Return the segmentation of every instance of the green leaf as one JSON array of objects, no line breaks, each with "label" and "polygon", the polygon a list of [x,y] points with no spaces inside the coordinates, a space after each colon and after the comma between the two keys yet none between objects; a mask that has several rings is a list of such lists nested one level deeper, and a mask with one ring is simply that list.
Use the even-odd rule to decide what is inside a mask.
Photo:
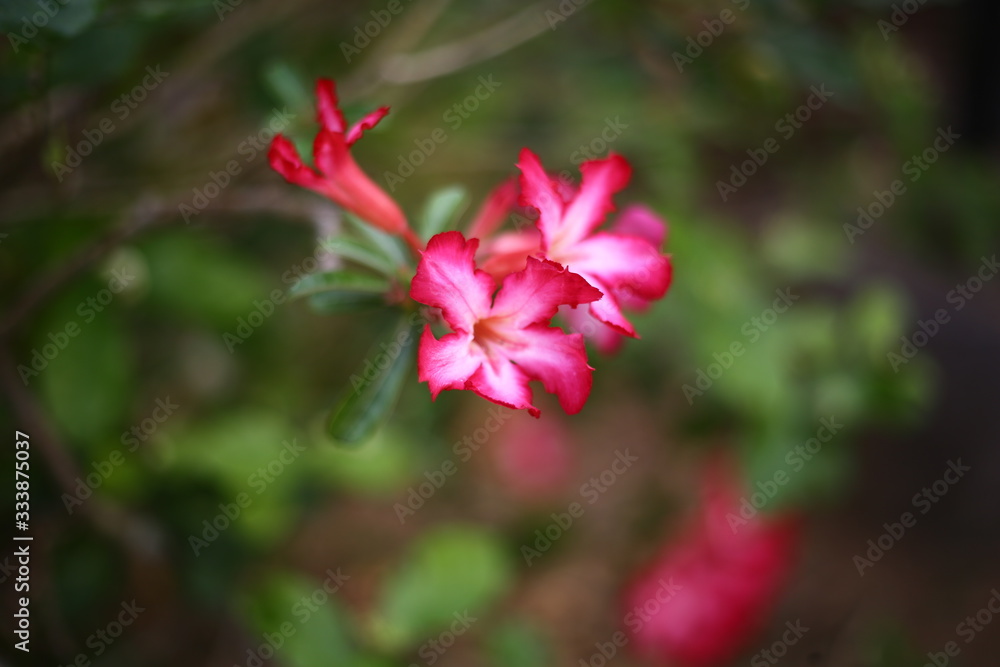
[{"label": "green leaf", "polygon": [[221,329],[231,329],[240,317],[245,317],[254,307],[253,302],[267,297],[271,287],[263,272],[255,265],[215,240],[204,236],[195,236],[186,232],[167,232],[145,241],[140,247],[145,254],[149,269],[150,298],[156,307],[164,307],[187,318],[217,326]]},{"label": "green leaf", "polygon": [[[308,580],[296,575],[281,574],[271,575],[260,585],[244,597],[239,606],[239,612],[258,634],[281,638],[280,653],[282,663],[294,667],[313,667],[317,665],[343,665],[354,664],[362,657],[350,635],[348,620],[339,603],[339,573],[329,569],[324,580]],[[316,600],[319,604],[303,604],[302,600]]]},{"label": "green leaf", "polygon": [[491,633],[487,640],[487,647],[490,658],[490,663],[495,667],[544,667],[550,664],[547,648],[541,635],[536,628],[531,625],[525,620],[518,619],[506,622]]},{"label": "green leaf", "polygon": [[475,617],[493,603],[503,593],[511,578],[511,565],[498,538],[481,528],[470,526],[448,526],[423,535],[408,554],[399,571],[388,580],[381,597],[378,615],[374,629],[376,640],[389,650],[395,650],[418,642],[448,626],[465,613]]},{"label": "green leaf", "polygon": [[361,234],[366,238],[391,260],[394,265],[402,267],[410,264],[405,250],[398,239],[372,226],[349,212],[344,211],[344,218]]},{"label": "green leaf", "polygon": [[382,278],[347,270],[339,270],[306,275],[290,288],[289,293],[292,298],[308,298],[311,308],[322,313],[334,313],[355,311],[360,308],[386,305],[385,296],[390,288],[390,282]]},{"label": "green leaf", "polygon": [[394,406],[414,360],[416,347],[418,317],[411,313],[403,316],[395,328],[390,339],[372,347],[360,368],[350,377],[351,386],[348,393],[332,411],[327,429],[331,437],[342,443],[351,444],[360,442],[370,437],[378,426],[383,423]]},{"label": "green leaf", "polygon": [[353,238],[339,237],[341,238],[330,239],[323,242],[324,249],[333,254],[371,269],[383,275],[392,275],[395,271],[394,267],[389,258],[373,249],[367,245]]},{"label": "green leaf", "polygon": [[417,450],[413,437],[387,427],[376,433],[363,448],[352,449],[329,447],[319,448],[312,469],[341,486],[361,494],[388,495],[396,493],[410,482],[413,470],[418,466],[416,458]]},{"label": "green leaf", "polygon": [[263,72],[265,84],[278,103],[294,110],[306,110],[311,109],[313,103],[311,93],[299,74],[284,61],[276,61],[268,64]]},{"label": "green leaf", "polygon": [[[297,494],[301,492],[300,480],[310,470],[308,444],[301,443],[286,423],[274,414],[259,409],[227,414],[210,421],[201,420],[192,424],[168,424],[165,429],[170,433],[158,444],[165,463],[164,469],[177,476],[177,481],[187,479],[211,480],[217,485],[225,502],[232,503],[242,493],[249,501],[241,504],[238,520],[233,520],[233,535],[227,534],[223,541],[231,540],[236,534],[264,547],[273,544],[291,529],[298,511]],[[201,535],[200,522],[206,517],[204,509],[196,513],[188,513],[189,529]],[[208,519],[219,509],[213,504]]]},{"label": "green leaf", "polygon": [[[104,283],[89,280],[57,302],[32,341],[32,348],[52,357],[38,378],[42,394],[56,424],[69,436],[92,445],[103,438],[116,439],[116,430],[125,414],[129,399],[132,361],[130,341],[121,327],[116,311],[121,303],[100,301],[102,296],[114,295],[106,288],[94,289]],[[32,356],[27,358],[26,365],[31,363]]]},{"label": "green leaf", "polygon": [[450,186],[434,192],[428,199],[421,216],[419,230],[424,239],[428,239],[441,232],[453,227],[458,218],[467,208],[468,200],[468,195],[465,189],[460,186]]}]

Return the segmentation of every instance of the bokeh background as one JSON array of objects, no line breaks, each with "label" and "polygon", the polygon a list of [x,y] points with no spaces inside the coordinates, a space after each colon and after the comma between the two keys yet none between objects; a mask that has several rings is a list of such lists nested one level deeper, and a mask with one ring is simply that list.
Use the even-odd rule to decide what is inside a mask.
[{"label": "bokeh background", "polygon": [[[2,547],[4,664],[390,666],[418,664],[515,666],[596,664],[595,647],[622,626],[621,589],[691,519],[706,461],[728,451],[751,491],[788,467],[785,457],[831,418],[844,426],[763,508],[803,517],[796,564],[757,633],[731,664],[749,664],[797,618],[811,630],[780,660],[787,665],[921,665],[956,636],[956,625],[985,606],[1000,579],[997,391],[1000,290],[989,262],[999,246],[997,10],[994,3],[785,0],[560,3],[410,2],[6,0],[1,8],[0,289],[5,438],[31,435],[32,652],[14,651],[12,541]],[[669,296],[636,320],[642,336],[612,358],[591,354],[596,386],[584,412],[569,419],[545,399],[541,435],[514,417],[466,456],[454,447],[486,423],[491,405],[465,392],[448,392],[431,405],[426,387],[409,376],[394,412],[371,440],[348,448],[331,443],[323,429],[328,411],[393,324],[384,311],[326,315],[285,297],[299,274],[336,265],[316,241],[338,235],[343,222],[332,205],[272,173],[263,150],[276,126],[305,147],[315,132],[312,87],[319,76],[336,78],[350,119],[384,103],[393,110],[353,151],[359,162],[417,220],[431,195],[447,185],[464,187],[467,218],[493,185],[512,174],[520,147],[530,146],[548,167],[577,177],[581,160],[618,151],[632,163],[636,176],[617,202],[644,201],[667,219],[676,275]],[[529,564],[522,551],[624,447],[639,459],[541,556]],[[957,459],[971,468],[861,576],[855,560]],[[1000,624],[984,627],[948,664],[985,665],[1000,656]],[[443,654],[429,648],[465,609],[477,618]],[[112,642],[94,634],[113,625],[130,602],[142,608]],[[1,464],[13,515],[13,442]],[[798,297],[784,313],[767,315],[781,289]],[[763,164],[743,166],[771,137],[778,147]],[[914,336],[943,309],[948,317],[927,337]],[[607,664],[645,665],[625,648]],[[456,470],[417,501],[439,475],[448,461]],[[725,361],[734,341],[746,352]],[[294,632],[272,645],[286,622]]]}]

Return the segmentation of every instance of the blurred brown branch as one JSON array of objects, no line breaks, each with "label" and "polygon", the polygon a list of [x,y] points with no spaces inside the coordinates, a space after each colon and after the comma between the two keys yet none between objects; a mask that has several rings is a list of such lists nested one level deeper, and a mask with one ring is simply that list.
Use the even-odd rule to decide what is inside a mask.
[{"label": "blurred brown branch", "polygon": [[408,84],[444,76],[500,55],[541,34],[550,28],[543,13],[544,3],[538,3],[528,7],[509,18],[488,28],[453,42],[420,52],[408,54],[399,54],[387,59],[380,72],[381,76],[385,81],[396,84]]}]

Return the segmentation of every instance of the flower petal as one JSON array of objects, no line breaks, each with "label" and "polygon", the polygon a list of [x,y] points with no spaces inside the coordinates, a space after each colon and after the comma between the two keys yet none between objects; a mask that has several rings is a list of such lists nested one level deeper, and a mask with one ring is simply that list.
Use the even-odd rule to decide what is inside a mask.
[{"label": "flower petal", "polygon": [[529,325],[538,323],[547,324],[561,305],[575,306],[601,299],[602,293],[587,283],[585,279],[554,262],[528,257],[524,270],[507,276],[497,294],[490,314],[491,318],[505,318],[515,329],[521,329]]},{"label": "flower petal", "polygon": [[518,344],[505,348],[505,352],[529,378],[541,381],[548,392],[556,395],[567,414],[575,414],[581,410],[591,392],[593,368],[588,365],[582,334],[567,334],[555,327],[549,327],[543,324],[535,324],[518,331]]},{"label": "flower petal", "polygon": [[594,229],[602,223],[607,213],[615,209],[611,197],[626,186],[631,176],[631,168],[625,159],[618,155],[613,154],[605,159],[587,161],[581,165],[582,183],[576,196],[566,209],[557,229],[540,227],[549,247],[555,246],[567,248],[587,237]]},{"label": "flower petal", "polygon": [[473,346],[471,334],[450,333],[444,336],[439,340],[434,338],[430,326],[426,324],[420,343],[418,358],[418,378],[420,382],[428,382],[432,399],[436,399],[441,391],[451,389],[464,389],[467,381],[476,371],[482,363],[484,358],[477,346]]},{"label": "flower petal", "polygon": [[529,379],[522,370],[502,357],[487,359],[467,382],[466,387],[486,399],[514,409],[527,409],[530,415],[536,418],[540,416],[540,411],[531,404],[532,392],[528,385]]},{"label": "flower petal", "polygon": [[634,338],[638,338],[633,326],[624,316],[618,303],[611,290],[595,277],[591,275],[585,275],[586,279],[593,285],[604,292],[604,296],[599,300],[591,303],[589,309],[590,314],[597,319],[620,333]]},{"label": "flower petal", "polygon": [[512,177],[507,179],[490,192],[485,201],[468,227],[468,237],[484,239],[493,234],[512,210],[517,201],[519,189],[517,179]]},{"label": "flower petal", "polygon": [[552,179],[545,171],[536,155],[527,148],[522,148],[518,165],[522,173],[520,180],[521,188],[521,203],[538,209],[539,213],[537,224],[542,233],[543,243],[550,243],[557,233],[562,223],[564,204],[563,199]]},{"label": "flower petal", "polygon": [[479,255],[483,258],[482,268],[497,280],[501,280],[509,274],[523,270],[526,264],[527,257],[539,253],[541,249],[541,236],[536,226],[519,231],[504,233],[486,241]]},{"label": "flower petal", "polygon": [[319,132],[314,143],[314,159],[318,168],[326,178],[326,194],[340,205],[376,227],[394,235],[404,234],[408,229],[405,217],[393,199],[371,180],[357,164],[351,155],[344,135],[324,129]]},{"label": "flower petal", "polygon": [[322,190],[323,186],[321,177],[314,171],[305,165],[292,142],[280,134],[274,137],[269,148],[268,157],[270,166],[289,182],[304,187],[316,190]]},{"label": "flower petal", "polygon": [[347,128],[346,120],[339,107],[334,80],[322,78],[317,81],[316,94],[318,102],[317,109],[317,120],[324,129],[328,131],[343,134]]},{"label": "flower petal", "polygon": [[624,208],[611,225],[609,231],[622,235],[639,237],[647,240],[657,249],[661,247],[665,239],[667,228],[666,221],[650,208],[640,204],[630,204]]},{"label": "flower petal", "polygon": [[602,283],[615,290],[627,289],[636,296],[648,300],[659,299],[667,292],[671,278],[671,270],[669,258],[663,255],[648,241],[640,237],[600,232],[578,243],[558,258],[573,271],[600,279]]},{"label": "flower petal", "polygon": [[364,132],[373,128],[388,114],[390,110],[386,105],[373,111],[366,115],[349,128],[346,134],[346,142],[348,146],[352,145],[362,136]]},{"label": "flower petal", "polygon": [[560,309],[560,314],[569,326],[565,329],[571,333],[580,333],[596,347],[599,352],[606,355],[610,355],[619,351],[624,341],[624,336],[612,327],[594,318],[590,312],[590,308],[572,308],[565,306]]},{"label": "flower petal", "polygon": [[410,287],[410,296],[418,302],[441,309],[444,318],[455,331],[471,334],[476,322],[489,314],[495,283],[488,274],[475,268],[474,256],[478,245],[478,239],[465,240],[460,232],[450,231],[432,236],[422,255]]}]

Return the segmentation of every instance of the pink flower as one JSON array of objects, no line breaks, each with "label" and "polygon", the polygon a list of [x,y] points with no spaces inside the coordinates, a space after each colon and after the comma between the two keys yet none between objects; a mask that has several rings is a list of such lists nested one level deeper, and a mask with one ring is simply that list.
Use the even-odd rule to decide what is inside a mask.
[{"label": "pink flower", "polygon": [[499,431],[495,445],[490,445],[498,476],[504,487],[520,500],[530,502],[549,500],[560,496],[571,480],[573,470],[577,463],[578,451],[573,445],[573,436],[562,419],[549,417],[544,420],[533,420],[524,415],[516,415]]},{"label": "pink flower", "polygon": [[793,518],[756,516],[745,520],[741,514],[740,498],[743,492],[729,471],[718,468],[710,471],[705,484],[705,498],[699,523],[671,543],[630,585],[624,594],[624,607],[634,620],[627,625],[636,652],[660,664],[681,664],[690,667],[709,667],[728,663],[760,629],[781,589],[791,567],[798,534],[798,524]]},{"label": "pink flower", "polygon": [[404,215],[394,200],[368,177],[355,162],[349,149],[366,131],[376,126],[389,111],[389,107],[380,107],[349,127],[338,105],[334,82],[329,79],[319,79],[316,88],[318,103],[317,117],[321,128],[314,141],[313,156],[317,171],[305,165],[291,141],[279,134],[272,141],[268,155],[271,167],[291,183],[306,187],[326,196],[348,211],[387,233],[402,236],[413,249],[418,250],[422,245],[408,225]]},{"label": "pink flower", "polygon": [[435,235],[424,250],[411,285],[410,297],[419,302],[439,309],[453,332],[436,340],[428,324],[421,339],[418,358],[418,379],[428,382],[433,399],[445,389],[468,389],[491,401],[538,416],[540,412],[532,403],[531,380],[540,380],[547,392],[556,394],[565,412],[572,414],[581,410],[591,390],[593,369],[588,365],[582,335],[568,335],[548,323],[561,304],[573,306],[599,299],[602,294],[580,277],[553,262],[529,258],[523,270],[505,277],[499,291],[490,275],[476,268],[474,259],[479,240],[466,240],[458,231]]},{"label": "pink flower", "polygon": [[[582,163],[583,182],[578,189],[546,173],[536,156],[529,149],[523,149],[520,158],[521,203],[539,211],[536,226],[529,229],[501,234],[484,241],[482,252],[484,270],[499,279],[513,271],[520,270],[528,256],[543,257],[561,264],[580,275],[603,293],[603,298],[590,304],[589,311],[562,309],[574,330],[586,332],[604,353],[613,351],[619,346],[622,335],[637,337],[634,327],[621,312],[622,306],[640,311],[665,294],[671,282],[672,268],[669,258],[658,251],[665,235],[665,223],[647,207],[630,206],[607,231],[596,231],[609,211],[613,210],[612,196],[626,186],[631,171],[627,162],[618,155]],[[484,236],[493,232],[501,219],[496,213],[500,205],[510,201],[510,185],[504,184],[493,193],[483,210],[491,214],[478,216],[473,229]]]},{"label": "pink flower", "polygon": [[559,263],[581,276],[603,293],[603,298],[590,304],[590,313],[598,320],[624,335],[637,337],[634,327],[622,314],[619,301],[622,295],[648,302],[662,298],[671,284],[671,263],[648,238],[636,234],[613,231],[596,231],[609,211],[613,210],[612,196],[626,186],[631,174],[631,168],[623,158],[613,154],[605,159],[587,161],[581,165],[582,181],[579,189],[569,201],[560,192],[560,185],[546,173],[536,155],[527,149],[522,149],[518,165],[521,170],[522,202],[539,210],[537,225],[541,235],[541,250],[546,258]]},{"label": "pink flower", "polygon": [[[626,207],[609,227],[609,232],[620,235],[637,237],[646,240],[654,250],[662,247],[666,234],[666,224],[660,216],[646,206],[639,204],[633,204]],[[612,354],[620,348],[625,336],[614,327],[607,325],[594,317],[589,311],[581,309],[577,310],[561,309],[561,313],[573,331],[580,332],[594,343],[598,350],[606,354]],[[611,293],[621,307],[634,311],[641,312],[647,309],[654,300],[645,298],[628,284],[611,288]],[[668,284],[672,273],[672,265],[668,264]]]}]

